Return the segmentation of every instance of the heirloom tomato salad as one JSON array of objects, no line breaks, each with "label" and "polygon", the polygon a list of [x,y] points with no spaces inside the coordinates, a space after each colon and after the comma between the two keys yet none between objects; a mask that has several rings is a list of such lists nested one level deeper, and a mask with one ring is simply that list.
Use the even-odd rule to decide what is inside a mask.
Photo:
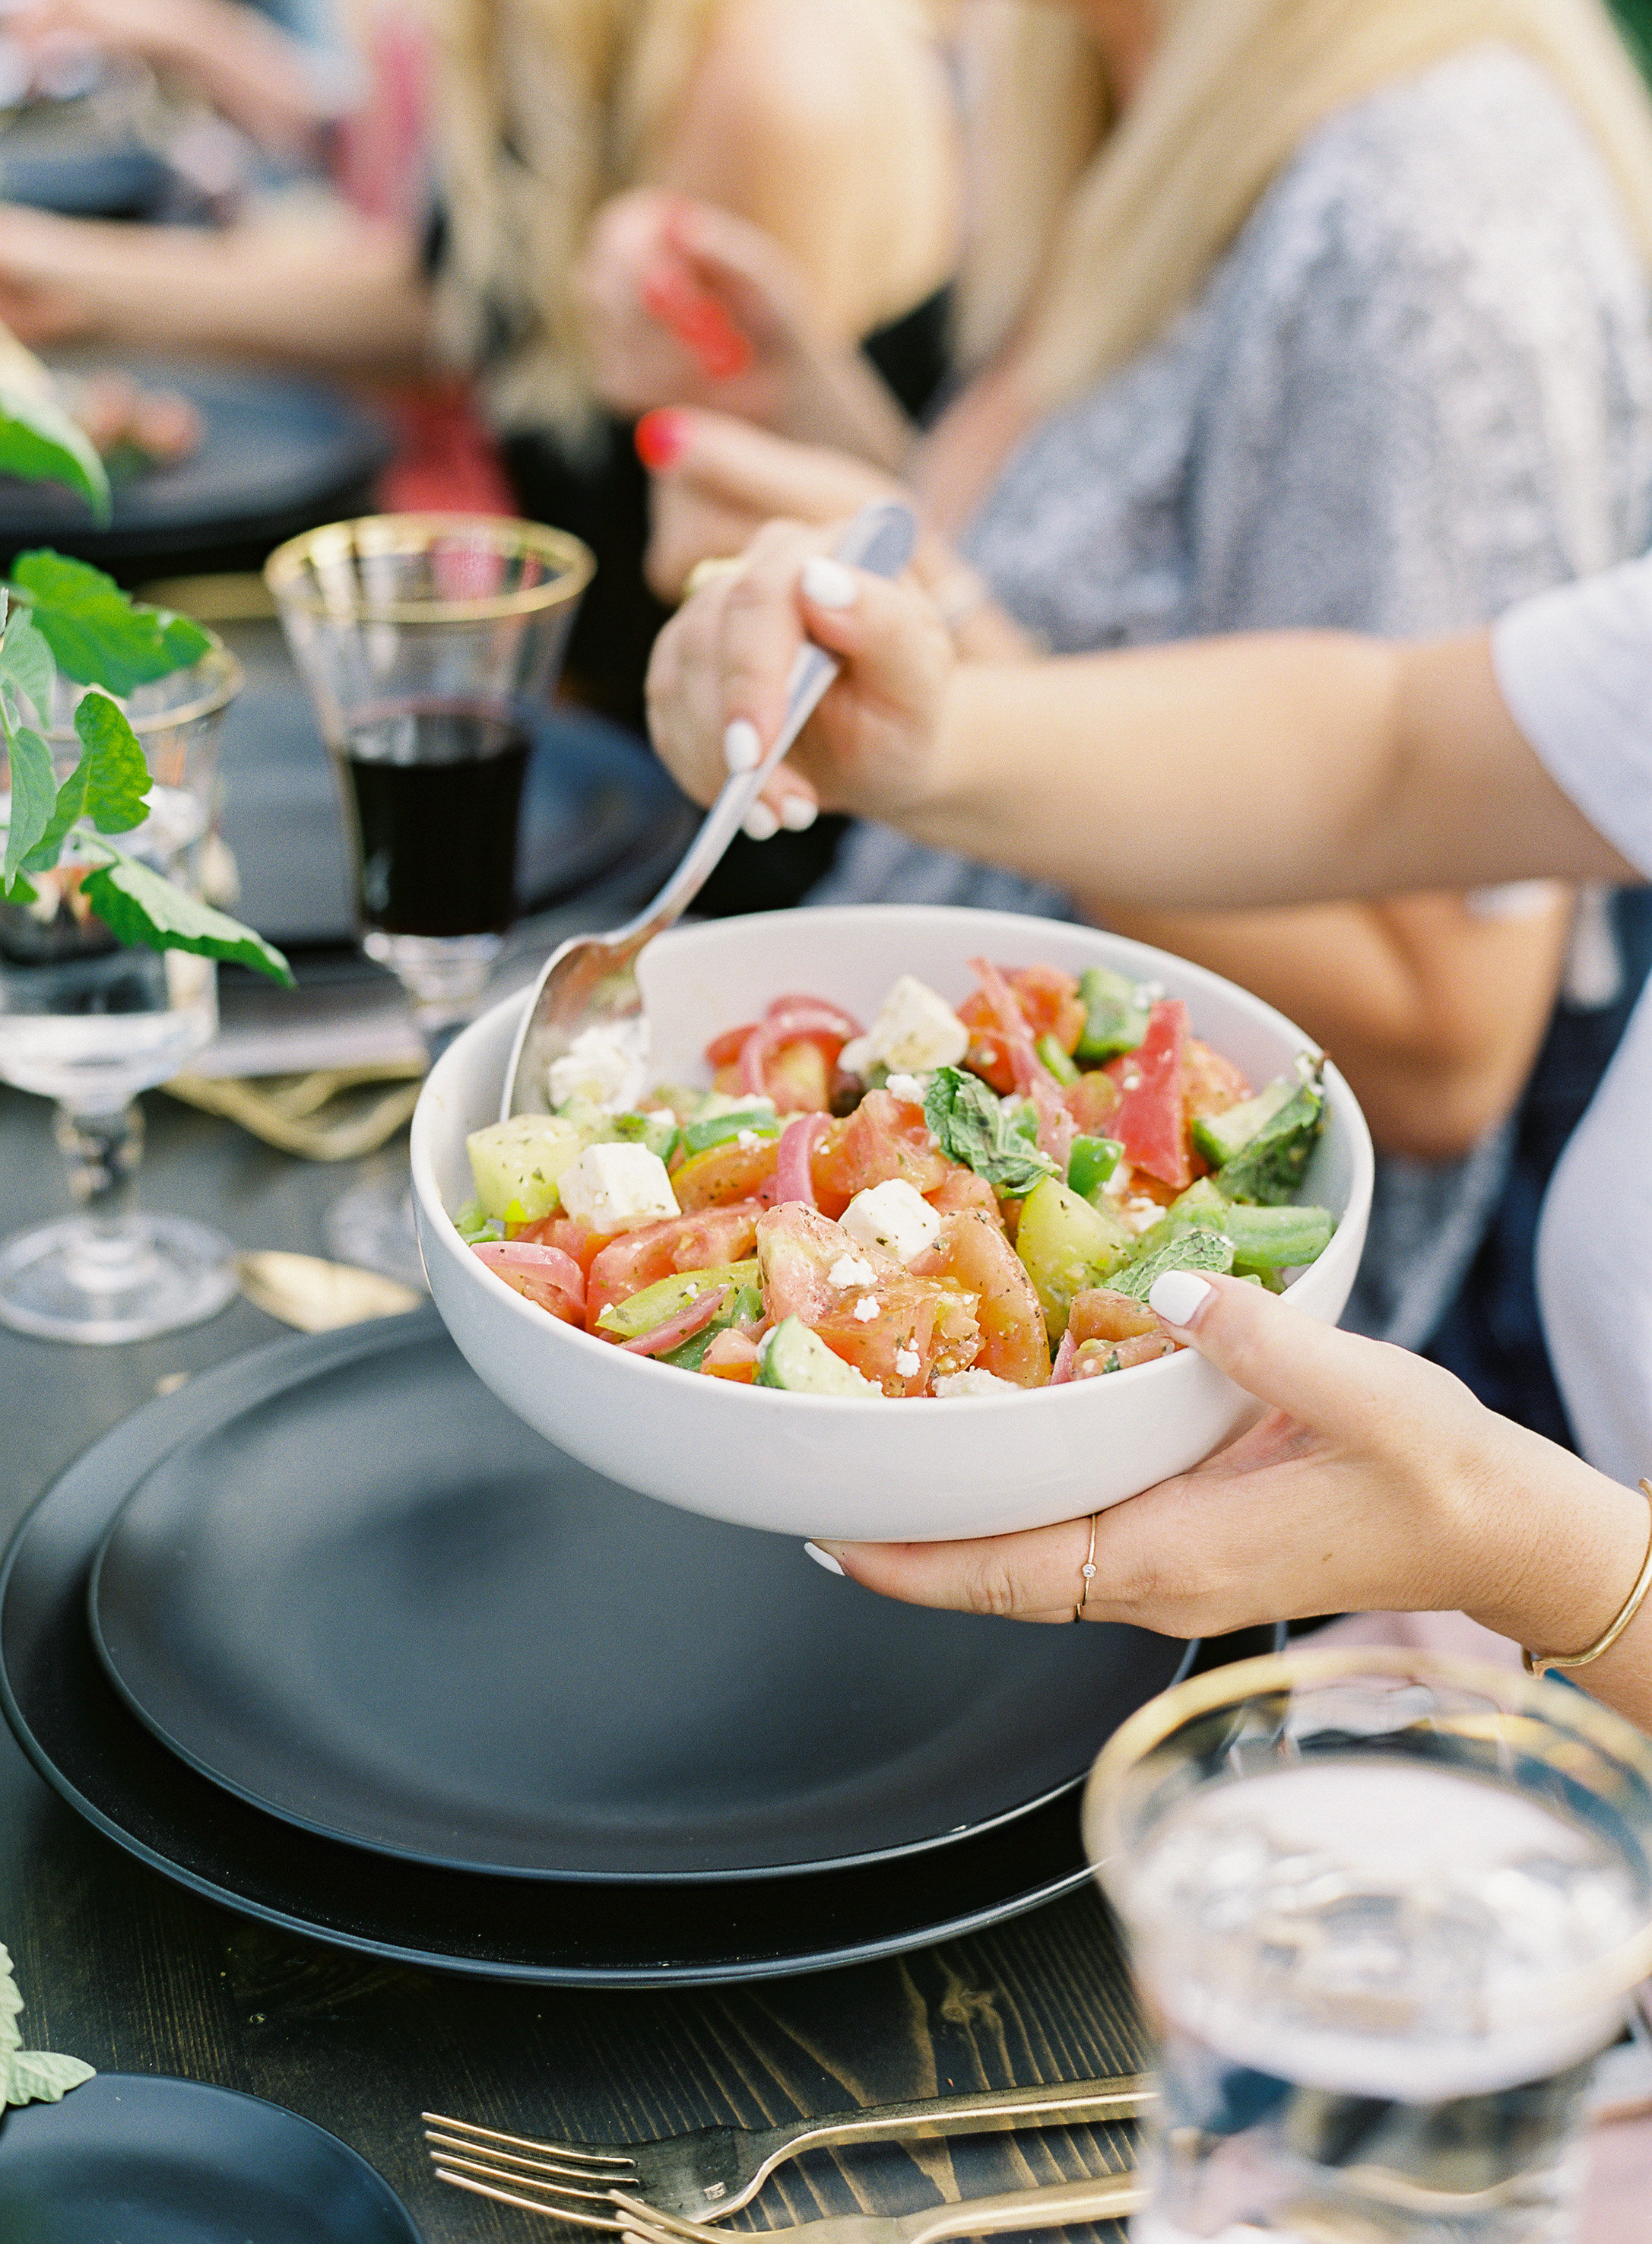
[{"label": "heirloom tomato salad", "polygon": [[1174,1351],[1146,1301],[1154,1279],[1169,1268],[1233,1272],[1274,1289],[1324,1251],[1335,1227],[1330,1213],[1293,1199],[1324,1122],[1323,1058],[1303,1052],[1293,1071],[1258,1088],[1191,1031],[1184,1003],[1102,968],[1075,978],[1044,964],[1006,969],[972,960],[976,988],[957,1005],[911,975],[897,978],[869,1029],[825,998],[787,994],[709,1044],[710,1090],[647,1085],[644,1032],[633,1024],[589,1031],[550,1070],[551,1112],[489,1125],[467,1140],[477,1196],[454,1219],[463,1238],[501,1279],[544,1311],[619,1348],[701,1375],[842,1396],[942,1399],[1074,1382],[1124,1371]]}]

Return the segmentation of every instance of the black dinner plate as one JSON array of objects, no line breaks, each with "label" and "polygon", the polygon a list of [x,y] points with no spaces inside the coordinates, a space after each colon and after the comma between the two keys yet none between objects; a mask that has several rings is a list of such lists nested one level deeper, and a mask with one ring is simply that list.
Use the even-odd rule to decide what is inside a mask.
[{"label": "black dinner plate", "polygon": [[[188,458],[137,475],[116,487],[110,523],[94,524],[84,503],[56,486],[0,477],[0,560],[41,542],[107,569],[121,580],[257,566],[276,543],[316,524],[363,509],[392,446],[386,427],[374,413],[325,384],[295,376],[162,361],[118,361],[141,385],[174,390],[191,399],[203,419],[202,442]],[[101,358],[68,361],[72,371],[91,371],[116,362]]]},{"label": "black dinner plate", "polygon": [[162,2076],[101,2074],[58,2102],[8,2111],[0,2120],[0,2235],[10,2244],[419,2244],[419,2232],[400,2201],[376,2171],[337,2138],[295,2113],[265,2101],[191,2081]]},{"label": "black dinner plate", "polygon": [[[249,1359],[240,1359],[150,1404],[92,1447],[43,1497],[14,1538],[0,1574],[0,1705],[33,1766],[70,1806],[125,1851],[190,1890],[284,1930],[384,1960],[503,1980],[591,1987],[714,1984],[775,1977],[904,1953],[1016,1916],[1080,1886],[1087,1878],[1073,1793],[949,1847],[859,1868],[790,1877],[681,1884],[562,1883],[428,1868],[320,1837],[265,1815],[187,1767],[132,1716],[106,1679],[85,1622],[91,1562],[132,1487],[174,1450],[218,1423]],[[1138,1679],[1141,1700],[1168,1680],[1162,1668]]]},{"label": "black dinner plate", "polygon": [[179,1757],[254,1806],[322,1835],[443,1868],[559,1878],[670,1881],[819,1872],[956,1842],[1074,1786],[1122,1715],[1175,1672],[1181,1646],[1126,1627],[1039,1628],[897,1605],[827,1576],[792,1538],[722,1524],[629,1492],[555,1449],[488,1392],[431,1313],[289,1344],[245,1360],[217,1415],[134,1485],[93,1568],[91,1632],[112,1680],[137,1715]]},{"label": "black dinner plate", "polygon": [[[353,943],[355,925],[346,811],[311,704],[294,671],[279,625],[272,619],[225,625],[222,634],[243,666],[247,684],[226,717],[222,742],[224,790],[223,833],[237,859],[241,883],[238,909],[247,921],[280,945]],[[517,896],[525,919],[596,880],[624,859],[640,861],[680,844],[687,825],[684,800],[646,743],[602,717],[558,706],[533,713],[518,851]]]}]

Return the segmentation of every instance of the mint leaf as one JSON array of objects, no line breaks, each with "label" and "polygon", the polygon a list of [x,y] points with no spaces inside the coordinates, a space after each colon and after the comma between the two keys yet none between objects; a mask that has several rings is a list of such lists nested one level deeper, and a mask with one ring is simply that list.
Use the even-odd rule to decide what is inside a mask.
[{"label": "mint leaf", "polygon": [[19,2050],[10,2058],[10,2078],[6,2087],[5,2102],[19,2106],[31,2101],[58,2102],[65,2093],[95,2077],[95,2069],[81,2060],[56,2053]]},{"label": "mint leaf", "polygon": [[152,783],[141,746],[126,716],[107,693],[95,691],[85,693],[75,710],[75,728],[83,744],[83,755],[73,778],[84,777],[83,814],[90,817],[99,832],[108,834],[125,832],[141,823],[147,815],[147,798]]},{"label": "mint leaf", "polygon": [[109,576],[86,564],[44,550],[20,555],[11,567],[12,582],[31,602],[33,622],[46,639],[59,667],[78,683],[99,686],[122,695],[200,660],[210,649],[212,639],[196,623],[163,610],[136,606]]},{"label": "mint leaf", "polygon": [[57,669],[44,638],[35,627],[25,607],[11,612],[0,647],[0,681],[26,695],[37,715],[44,721],[48,720]]},{"label": "mint leaf", "polygon": [[79,2060],[53,2053],[23,2050],[17,2018],[24,2008],[8,1950],[0,1944],[0,2112],[8,2104],[19,2105],[34,2100],[56,2101],[71,2089],[94,2076],[94,2069]]},{"label": "mint leaf", "polygon": [[[51,828],[58,794],[49,745],[37,732],[21,727],[8,737],[11,790],[10,817],[3,862],[3,879],[7,889]],[[49,862],[56,862],[56,848]]]},{"label": "mint leaf", "polygon": [[85,694],[76,709],[75,725],[83,744],[81,758],[58,791],[49,825],[22,862],[24,872],[48,870],[57,864],[68,831],[81,819],[89,817],[101,833],[125,832],[142,823],[147,814],[146,799],[152,782],[140,746],[125,716],[107,695],[94,692]]},{"label": "mint leaf", "polygon": [[81,890],[94,911],[120,942],[163,950],[175,948],[247,966],[290,988],[295,982],[284,956],[254,932],[166,880],[160,873],[137,860],[120,854],[114,862],[86,875]]},{"label": "mint leaf", "polygon": [[1042,1177],[1056,1174],[1056,1165],[1019,1132],[1021,1102],[1004,1103],[974,1074],[948,1065],[935,1071],[924,1096],[924,1116],[944,1153],[972,1168],[1005,1198],[1023,1198]]},{"label": "mint leaf", "polygon": [[97,451],[78,425],[54,402],[0,386],[0,472],[34,481],[55,481],[67,485],[85,499],[98,523],[106,524],[110,517],[110,490],[107,477]]}]

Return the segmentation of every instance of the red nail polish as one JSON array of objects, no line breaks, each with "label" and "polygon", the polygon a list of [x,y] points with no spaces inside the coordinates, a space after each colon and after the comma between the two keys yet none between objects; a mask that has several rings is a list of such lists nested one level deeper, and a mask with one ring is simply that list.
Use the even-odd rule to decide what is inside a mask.
[{"label": "red nail polish", "polygon": [[680,458],[688,442],[690,431],[687,416],[678,409],[662,407],[646,414],[637,423],[634,436],[635,449],[646,468],[657,472],[669,469]]}]

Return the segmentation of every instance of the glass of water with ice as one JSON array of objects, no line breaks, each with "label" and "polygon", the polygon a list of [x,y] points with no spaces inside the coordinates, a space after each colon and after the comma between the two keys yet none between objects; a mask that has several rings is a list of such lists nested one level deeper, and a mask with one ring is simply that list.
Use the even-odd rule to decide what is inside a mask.
[{"label": "glass of water with ice", "polygon": [[[37,897],[27,907],[0,902],[0,1079],[56,1101],[55,1133],[84,1213],[37,1224],[0,1243],[0,1321],[39,1336],[98,1344],[137,1340],[194,1322],[221,1309],[235,1288],[232,1248],[213,1231],[183,1216],[115,1210],[114,1200],[139,1159],[144,1124],[135,1094],[179,1073],[217,1031],[216,967],[210,958],[121,944],[91,909],[80,889],[84,868],[66,855],[52,871],[30,875]],[[234,657],[215,645],[195,666],[137,689],[124,703],[152,777],[146,824],[119,837],[121,848],[197,890],[207,875],[220,724],[242,681]],[[76,691],[60,679],[49,734],[60,781],[81,752],[71,719]]]},{"label": "glass of water with ice", "polygon": [[1652,1970],[1652,1743],[1573,1687],[1408,1652],[1303,1651],[1236,1666],[1172,1689],[1124,1726],[1100,1756],[1086,1795],[1086,1837],[1102,1885],[1125,1920],[1140,1988],[1159,2038],[1161,2095],[1142,2149],[1148,2204],[1132,2223],[1133,2244],[1567,2244],[1581,2184],[1581,2118],[1594,2058],[1622,2027],[1634,1986]]}]

